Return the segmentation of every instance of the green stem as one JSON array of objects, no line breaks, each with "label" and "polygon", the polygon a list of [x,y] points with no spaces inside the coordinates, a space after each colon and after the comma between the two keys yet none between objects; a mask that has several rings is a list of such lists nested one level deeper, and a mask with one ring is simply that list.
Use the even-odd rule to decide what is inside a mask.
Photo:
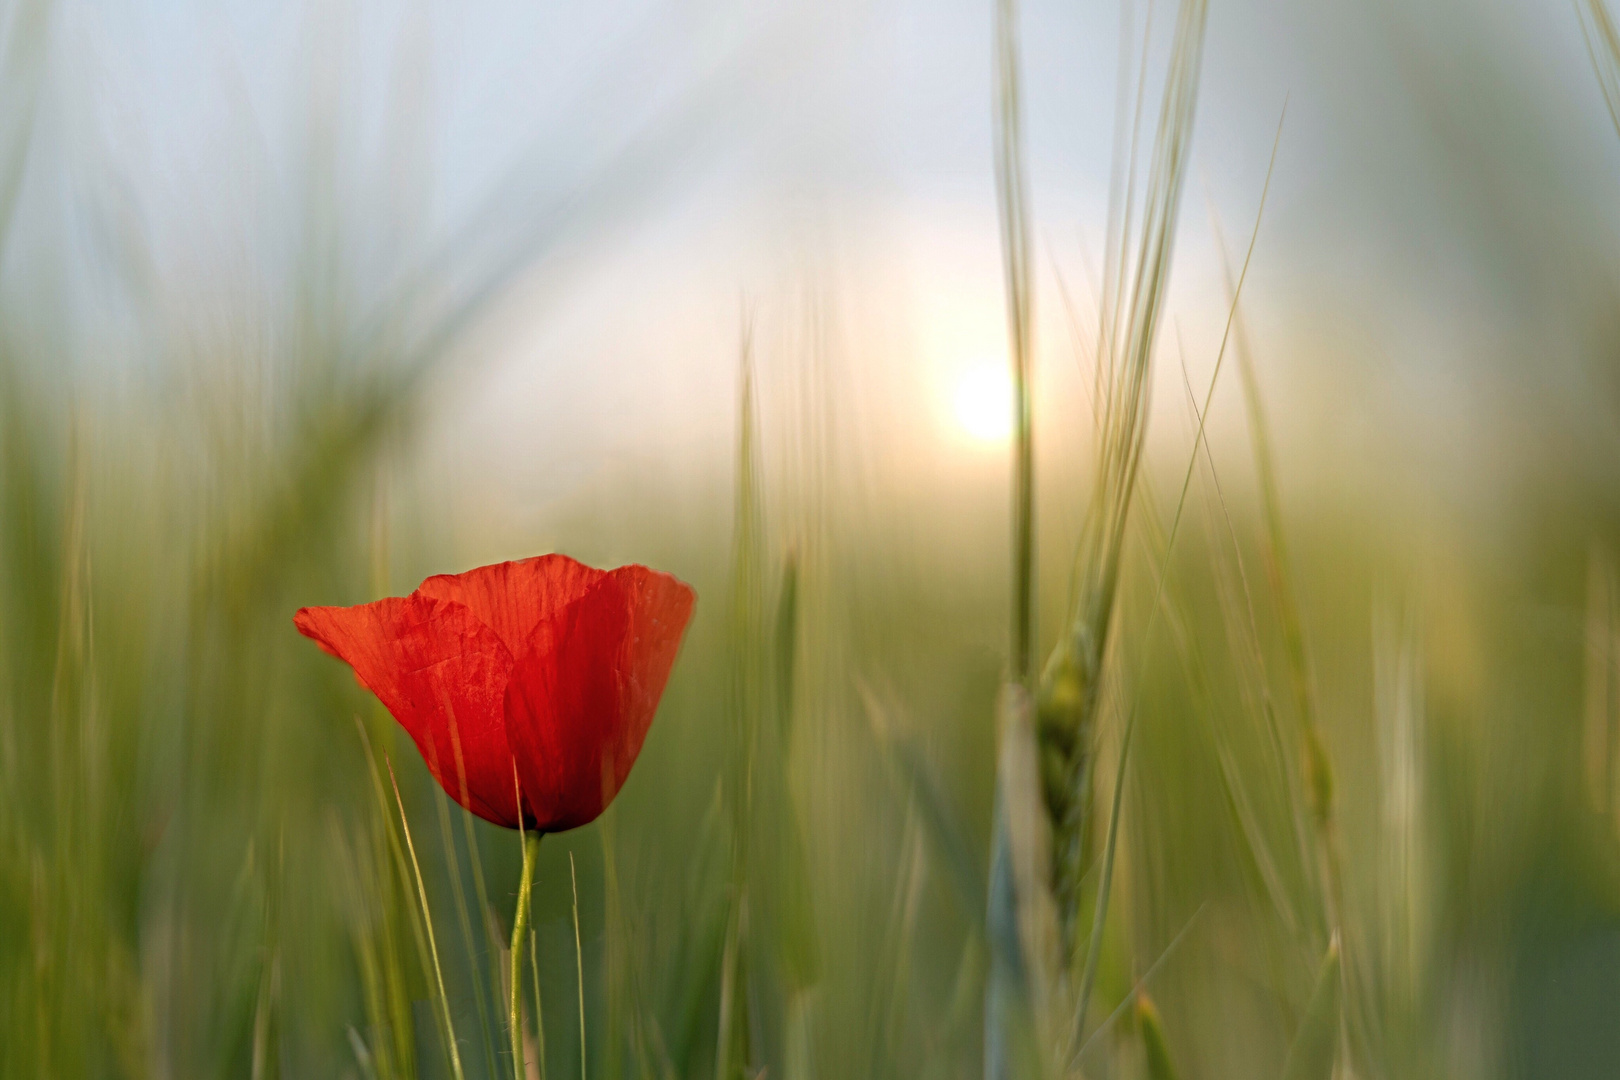
[{"label": "green stem", "polygon": [[523,835],[523,861],[510,950],[510,1009],[509,1024],[515,1080],[525,1080],[521,1019],[522,1009],[522,977],[523,949],[528,924],[532,879],[542,833],[535,831]]}]

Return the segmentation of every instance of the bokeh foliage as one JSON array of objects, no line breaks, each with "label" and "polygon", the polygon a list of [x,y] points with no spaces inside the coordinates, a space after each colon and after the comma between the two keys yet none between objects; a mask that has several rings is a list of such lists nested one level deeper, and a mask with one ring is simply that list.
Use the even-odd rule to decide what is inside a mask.
[{"label": "bokeh foliage", "polygon": [[[430,245],[411,273],[363,282],[318,152],[301,200],[296,257],[203,304],[134,251],[117,272],[150,342],[149,379],[109,389],[94,374],[79,306],[47,303],[9,267],[0,292],[0,1075],[22,1077],[506,1077],[502,949],[517,883],[518,840],[450,806],[375,702],[291,628],[294,608],[398,593],[469,558],[436,529],[434,492],[412,453],[433,378],[464,328],[553,234],[545,206],[492,259],[473,235],[471,269]],[[1076,638],[1070,570],[1108,524],[1106,642],[1085,656],[1087,759],[1058,762],[1065,782],[1085,770],[1089,805],[1108,807],[1126,719],[1139,709],[1123,783],[1113,898],[1092,949],[1099,817],[1057,846],[1079,914],[1063,932],[1080,958],[1095,953],[1095,987],[1075,1066],[1088,1077],[1611,1076],[1620,1065],[1620,577],[1615,493],[1572,484],[1502,500],[1503,536],[1435,553],[1402,531],[1400,505],[1288,507],[1239,305],[1231,359],[1245,388],[1246,441],[1199,443],[1205,396],[1191,393],[1181,459],[1138,475],[1136,427],[1097,448],[1130,478],[1038,471],[1037,507],[1077,507],[1090,532],[1043,531],[1031,622],[1038,653]],[[586,559],[633,558],[677,572],[699,589],[698,615],[646,750],[621,798],[598,824],[544,842],[534,900],[536,959],[526,1000],[533,1075],[620,1077],[976,1077],[983,1074],[997,695],[1006,674],[1006,550],[971,533],[942,557],[940,535],[1005,508],[968,490],[943,507],[872,481],[826,309],[808,300],[750,316],[739,356],[737,452],[674,528],[655,480],[634,476],[558,512],[547,539]],[[50,8],[27,1],[6,10],[0,118],[0,243],[28,163]],[[1600,72],[1612,73],[1612,28],[1595,3],[1587,15]],[[1141,329],[1130,324],[1108,348],[1145,367]],[[1072,350],[1100,372],[1112,369],[1083,334]],[[1119,484],[1141,484],[1127,520]]]}]

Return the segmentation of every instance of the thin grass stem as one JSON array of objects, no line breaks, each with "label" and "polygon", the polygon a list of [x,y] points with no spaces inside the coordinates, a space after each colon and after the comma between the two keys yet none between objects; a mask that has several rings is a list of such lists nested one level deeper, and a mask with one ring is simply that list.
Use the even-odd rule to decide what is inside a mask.
[{"label": "thin grass stem", "polygon": [[[453,901],[468,963],[476,967],[476,948],[456,844],[450,818],[450,800],[441,787],[436,793],[435,800],[441,840],[447,860]],[[475,1006],[477,1011],[482,1045],[488,1074],[492,1076],[496,1073],[495,1056],[488,1033],[492,1003],[486,1004],[484,991],[476,977],[473,981]],[[452,719],[452,731],[456,727]]]},{"label": "thin grass stem", "polygon": [[1031,400],[1031,371],[1032,291],[1026,184],[1022,141],[1016,0],[998,0],[996,23],[997,49],[996,173],[1008,311],[1010,355],[1014,400],[1014,581],[1012,643],[1012,667],[1018,680],[1029,688],[1033,675],[1034,594],[1034,491],[1033,422]]},{"label": "thin grass stem", "polygon": [[582,1080],[588,1080],[586,1037],[586,1023],[584,994],[582,948],[580,929],[576,871],[573,853],[570,851],[570,873],[572,896],[572,909],[574,932],[576,944],[576,970],[578,986],[581,1074]]},{"label": "thin grass stem", "polygon": [[425,886],[395,774],[390,759],[384,756],[392,785],[414,874],[433,966],[443,1021],[446,1029],[448,1047],[455,1080],[465,1080],[447,994],[445,987]]},{"label": "thin grass stem", "polygon": [[[1131,744],[1140,708],[1142,685],[1139,681],[1132,695],[1131,706],[1126,719],[1115,776],[1096,904],[1086,960],[1077,1000],[1074,1034],[1076,1038],[1084,1034],[1084,1023],[1101,956],[1102,934],[1106,919],[1113,874],[1123,793]],[[1229,312],[1203,408],[1166,543],[1165,561],[1158,576],[1148,627],[1144,635],[1144,650],[1151,646],[1171,566],[1171,559],[1192,478],[1199,458],[1199,449],[1229,340],[1238,302],[1253,256],[1274,170],[1286,110],[1285,106],[1276,134],[1254,226]]]},{"label": "thin grass stem", "polygon": [[515,1080],[525,1080],[522,1017],[522,985],[523,948],[528,927],[532,880],[542,832],[523,830],[520,822],[523,857],[517,904],[514,916],[510,953],[510,999],[509,1028]]}]

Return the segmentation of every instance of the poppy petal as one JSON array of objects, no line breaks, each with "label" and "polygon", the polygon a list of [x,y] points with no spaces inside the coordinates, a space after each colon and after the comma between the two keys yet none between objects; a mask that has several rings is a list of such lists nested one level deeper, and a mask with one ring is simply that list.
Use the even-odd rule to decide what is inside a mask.
[{"label": "poppy petal", "polygon": [[507,737],[522,779],[524,796],[541,830],[563,831],[593,821],[617,794],[637,757],[663,691],[694,604],[693,590],[677,579],[641,566],[626,566],[607,574],[588,592],[538,626],[527,648],[518,654],[505,699]]},{"label": "poppy petal", "polygon": [[516,828],[520,823],[512,756],[504,734],[503,697],[513,663],[511,653],[493,632],[464,604],[415,594],[353,607],[315,607],[298,610],[294,622],[300,632],[352,667],[359,681],[372,691],[414,740],[432,774],[451,797],[472,812],[496,824]]},{"label": "poppy petal", "polygon": [[462,603],[500,638],[514,656],[524,652],[538,627],[558,611],[579,598],[608,574],[604,571],[586,565],[564,555],[553,554],[481,567],[459,574],[428,577],[417,590],[420,595]]}]

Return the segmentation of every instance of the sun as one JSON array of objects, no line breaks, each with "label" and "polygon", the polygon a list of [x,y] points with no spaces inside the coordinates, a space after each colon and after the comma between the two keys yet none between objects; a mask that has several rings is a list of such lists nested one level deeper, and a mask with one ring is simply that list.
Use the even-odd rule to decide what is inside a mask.
[{"label": "sun", "polygon": [[1011,437],[1013,425],[1014,394],[1010,376],[1004,365],[982,362],[966,369],[959,378],[954,395],[954,410],[957,421],[964,433],[976,441],[986,443],[1004,443]]}]

